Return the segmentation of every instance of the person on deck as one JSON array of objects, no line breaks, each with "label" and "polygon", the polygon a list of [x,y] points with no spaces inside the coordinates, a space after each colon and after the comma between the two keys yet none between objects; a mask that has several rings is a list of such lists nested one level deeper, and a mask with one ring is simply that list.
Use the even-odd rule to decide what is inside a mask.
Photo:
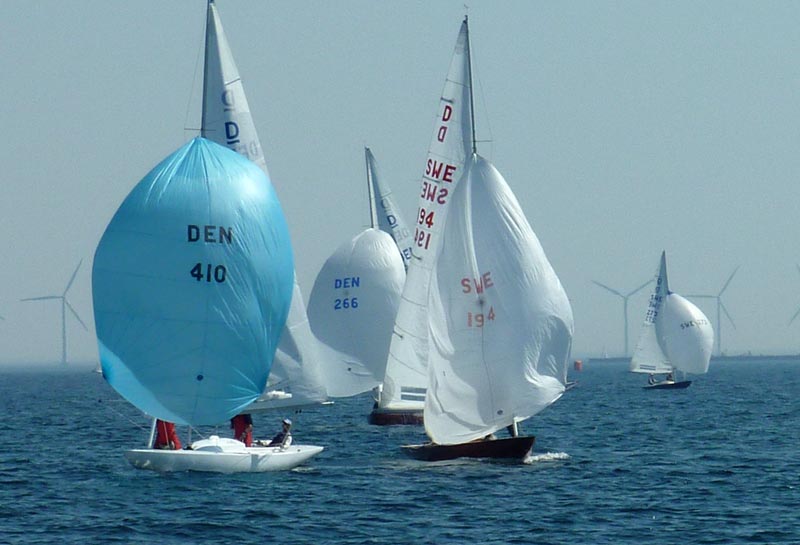
[{"label": "person on deck", "polygon": [[655,384],[656,382],[656,380],[654,374],[650,374],[648,379],[648,383],[651,385]]},{"label": "person on deck", "polygon": [[234,416],[231,420],[231,427],[234,431],[234,439],[243,442],[249,448],[252,444],[253,439],[252,436],[253,424],[251,415],[246,413],[245,413]]},{"label": "person on deck", "polygon": [[174,423],[156,419],[156,437],[153,446],[154,449],[160,449],[181,450],[181,443],[176,432]]},{"label": "person on deck", "polygon": [[671,382],[675,381],[674,380],[673,374],[671,371],[666,377],[666,381]]},{"label": "person on deck", "polygon": [[291,435],[290,431],[292,424],[291,420],[285,417],[282,422],[282,430],[274,436],[271,440],[269,444],[271,446],[288,446],[291,441]]}]

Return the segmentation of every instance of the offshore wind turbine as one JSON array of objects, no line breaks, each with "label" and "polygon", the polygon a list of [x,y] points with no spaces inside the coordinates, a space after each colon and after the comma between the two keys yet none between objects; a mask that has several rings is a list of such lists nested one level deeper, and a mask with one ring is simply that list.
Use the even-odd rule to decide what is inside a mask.
[{"label": "offshore wind turbine", "polygon": [[602,288],[622,298],[623,302],[624,330],[624,356],[629,357],[629,340],[628,333],[629,329],[628,324],[628,299],[633,295],[645,287],[653,281],[652,277],[646,282],[627,294],[624,294],[612,288],[594,280],[592,282]]},{"label": "offshore wind turbine", "polygon": [[722,301],[722,294],[728,287],[732,279],[740,267],[738,265],[730,275],[720,290],[716,295],[708,294],[701,294],[687,295],[686,298],[705,299],[709,299],[716,300],[716,326],[715,330],[716,336],[717,355],[722,355],[721,332],[721,316],[723,312],[735,330],[736,328],[735,324],[730,314]]},{"label": "offshore wind turbine", "polygon": [[[796,318],[800,315],[800,308],[798,308],[798,309],[789,321],[787,325],[791,325]],[[799,273],[800,271],[800,264],[796,264],[796,266],[798,270]]]},{"label": "offshore wind turbine", "polygon": [[75,279],[83,260],[81,260],[72,275],[63,292],[59,295],[51,295],[29,298],[21,299],[21,301],[61,300],[62,337],[62,364],[66,365],[67,361],[67,345],[66,322],[66,311],[69,310],[87,332],[88,328],[72,306],[67,300],[66,296]]}]

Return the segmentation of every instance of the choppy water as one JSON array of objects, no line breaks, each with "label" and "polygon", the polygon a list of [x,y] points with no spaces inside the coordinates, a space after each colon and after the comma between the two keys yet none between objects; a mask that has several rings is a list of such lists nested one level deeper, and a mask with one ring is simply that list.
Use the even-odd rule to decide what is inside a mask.
[{"label": "choppy water", "polygon": [[[522,426],[537,436],[534,462],[528,465],[464,461],[430,464],[406,459],[398,446],[423,439],[421,427],[378,428],[366,424],[370,396],[362,396],[295,415],[295,442],[325,445],[326,450],[302,468],[290,472],[240,475],[188,474],[161,475],[131,468],[121,454],[127,448],[141,446],[147,437],[147,422],[135,409],[119,399],[98,374],[83,371],[26,373],[6,371],[0,372],[0,402],[4,417],[0,423],[4,445],[0,451],[0,544],[63,543],[278,543],[463,544],[469,543],[614,544],[800,544],[800,363],[754,361],[712,364],[710,372],[684,391],[644,391],[645,376],[630,375],[622,363],[587,364],[576,376],[580,384],[550,408]],[[268,437],[277,429],[281,415],[256,415],[256,431]]]}]

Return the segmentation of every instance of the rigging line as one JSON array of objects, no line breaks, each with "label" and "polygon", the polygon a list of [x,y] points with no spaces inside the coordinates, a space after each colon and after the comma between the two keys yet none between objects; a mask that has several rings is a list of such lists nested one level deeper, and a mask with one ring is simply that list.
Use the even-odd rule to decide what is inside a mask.
[{"label": "rigging line", "polygon": [[[197,84],[200,60],[201,54],[205,62],[205,44],[206,18],[204,17],[203,22],[203,26],[200,43],[202,44],[197,54],[194,68],[193,77],[186,109],[184,124],[184,139],[187,131],[195,132],[194,131],[202,132],[202,125],[200,129],[189,126],[189,117],[192,104],[192,97]],[[201,112],[203,107],[201,97]]]},{"label": "rigging line", "polygon": [[149,430],[149,426],[145,426],[138,422],[132,419],[127,415],[116,409],[109,403],[104,403],[103,399],[98,399],[98,403],[103,404],[106,409],[109,410],[118,416],[128,421],[132,424],[137,427],[141,430]]}]

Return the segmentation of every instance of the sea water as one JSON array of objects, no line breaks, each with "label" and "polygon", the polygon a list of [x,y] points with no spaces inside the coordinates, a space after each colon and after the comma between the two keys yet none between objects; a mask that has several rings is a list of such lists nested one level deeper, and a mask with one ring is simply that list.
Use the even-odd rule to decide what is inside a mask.
[{"label": "sea water", "polygon": [[[569,377],[579,383],[551,407],[522,425],[523,431],[537,435],[533,458],[527,465],[470,460],[428,463],[407,459],[399,446],[425,440],[422,427],[374,427],[365,422],[372,403],[368,394],[300,412],[255,415],[256,437],[271,437],[285,415],[294,418],[294,442],[326,446],[324,452],[294,471],[256,474],[159,474],[132,468],[122,455],[126,449],[144,445],[149,433],[147,420],[113,391],[98,374],[85,369],[0,372],[1,437],[0,462],[0,544],[179,543],[249,544],[272,542],[284,545],[315,543],[390,544],[737,544],[741,543],[800,544],[800,363],[751,359],[732,363],[716,362],[686,390],[643,390],[646,376],[627,373],[625,363],[584,363],[584,370]],[[225,425],[201,433],[231,434]]]}]

